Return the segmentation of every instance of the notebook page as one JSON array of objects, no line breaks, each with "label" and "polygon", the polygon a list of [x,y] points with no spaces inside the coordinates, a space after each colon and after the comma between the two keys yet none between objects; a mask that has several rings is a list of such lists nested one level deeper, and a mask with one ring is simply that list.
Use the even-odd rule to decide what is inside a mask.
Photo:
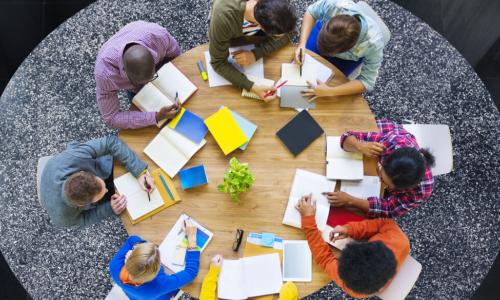
[{"label": "notebook page", "polygon": [[168,127],[163,128],[160,133],[160,134],[164,136],[167,140],[169,140],[174,147],[184,156],[184,159],[189,160],[199,149],[205,145],[206,141],[204,138],[199,144],[195,143],[188,138],[176,131]]},{"label": "notebook page", "polygon": [[351,195],[362,199],[366,199],[369,197],[379,197],[380,195],[381,184],[379,176],[364,176],[361,181],[341,181],[341,185],[340,190]]},{"label": "notebook page", "polygon": [[[182,167],[186,164],[188,160],[185,155],[181,152],[168,140],[160,132],[146,147],[143,152],[147,155],[161,168],[171,177],[173,178]],[[169,127],[165,127],[162,131],[168,128]]]},{"label": "notebook page", "polygon": [[333,158],[341,158],[357,160],[362,160],[363,157],[361,153],[357,152],[348,152],[342,149],[340,143],[341,137],[339,136],[327,136],[327,141],[326,139],[327,147],[327,157],[328,159]]},{"label": "notebook page", "polygon": [[167,106],[172,104],[173,102],[168,99],[165,95],[163,95],[161,91],[152,84],[148,83],[135,95],[133,99],[133,103],[137,106],[143,111],[149,111],[147,112],[155,111],[159,111],[163,106]]},{"label": "notebook page", "polygon": [[133,220],[135,220],[148,213],[164,205],[164,203],[157,188],[150,195],[151,201],[148,200],[147,192],[142,189],[139,184],[137,180],[130,172],[126,174],[121,176],[114,180],[116,188],[119,192],[127,197],[127,209],[130,216]]},{"label": "notebook page", "polygon": [[295,174],[290,193],[290,197],[297,197],[299,198],[305,195],[312,194],[313,200],[315,200],[317,205],[318,206],[322,205],[328,207],[330,206],[328,201],[326,197],[321,193],[326,192],[330,192],[334,191],[337,182],[328,180],[325,176],[315,173],[307,171],[301,169],[297,169]]},{"label": "notebook page", "polygon": [[243,288],[247,297],[252,297],[271,294],[279,293],[282,283],[282,277],[280,261],[280,257],[278,253],[271,254],[263,255],[242,258],[243,266]]},{"label": "notebook page", "polygon": [[[316,71],[315,77],[320,80],[320,81],[325,82],[332,76],[333,71],[327,66],[315,59],[310,55],[306,53],[304,60],[304,68],[308,69],[315,69]],[[315,67],[309,67],[309,65],[313,66]]]},{"label": "notebook page", "polygon": [[217,287],[218,293],[218,298],[223,299],[246,299],[247,297],[246,292],[245,294],[243,264],[242,260],[228,260],[224,259],[222,265],[221,270],[219,276]]},{"label": "notebook page", "polygon": [[[301,228],[301,216],[295,206],[302,197],[298,197],[290,196],[288,200],[287,206],[285,212],[282,222],[284,224],[298,228]],[[328,218],[329,210],[329,206],[319,205],[317,204],[315,217],[317,226],[319,230],[323,230],[326,225]]]},{"label": "notebook page", "polygon": [[287,85],[295,85],[306,86],[308,85],[307,81],[314,83],[316,82],[317,65],[313,64],[304,64],[302,68],[302,77],[300,74],[300,65],[293,63],[286,63],[282,64],[281,77],[280,81],[288,80]]},{"label": "notebook page", "polygon": [[178,92],[179,99],[182,104],[197,90],[197,87],[171,62],[166,64],[161,68],[157,72],[159,76],[153,83],[160,90],[174,102],[176,92]]},{"label": "notebook page", "polygon": [[327,160],[326,170],[327,178],[332,179],[357,180],[363,179],[363,160],[356,160],[345,158],[331,158]]},{"label": "notebook page", "polygon": [[353,241],[355,240],[351,238],[346,238],[338,240],[337,240],[333,243],[331,242],[330,237],[330,233],[333,229],[331,226],[327,225],[326,225],[324,229],[322,231],[322,236],[324,241],[331,245],[340,250],[343,250],[347,244]]}]

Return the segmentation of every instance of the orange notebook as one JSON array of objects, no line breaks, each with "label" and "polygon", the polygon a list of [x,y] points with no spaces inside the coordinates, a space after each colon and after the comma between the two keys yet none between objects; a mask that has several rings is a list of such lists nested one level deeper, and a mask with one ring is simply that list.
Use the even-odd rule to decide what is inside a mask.
[{"label": "orange notebook", "polygon": [[160,169],[156,169],[151,174],[154,180],[156,189],[148,197],[147,193],[140,186],[136,178],[130,173],[128,173],[119,177],[114,180],[115,186],[119,193],[127,196],[127,212],[132,224],[136,224],[152,216],[168,207],[178,203],[181,199],[172,181],[164,171]]}]

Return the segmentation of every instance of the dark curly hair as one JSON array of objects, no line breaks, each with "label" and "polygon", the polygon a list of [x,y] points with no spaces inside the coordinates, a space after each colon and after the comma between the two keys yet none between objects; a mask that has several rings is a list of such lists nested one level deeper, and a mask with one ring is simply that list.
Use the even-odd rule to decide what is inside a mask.
[{"label": "dark curly hair", "polygon": [[404,147],[396,150],[383,161],[382,166],[385,172],[390,178],[393,183],[397,188],[402,189],[413,187],[421,181],[425,173],[426,168],[434,165],[435,159],[433,155],[426,149],[422,149],[418,150],[411,147]]},{"label": "dark curly hair", "polygon": [[293,31],[295,28],[297,17],[296,11],[293,5],[287,0],[259,0],[254,8],[254,16],[256,20],[260,25],[262,27],[263,31],[270,35],[274,35],[285,34]]},{"label": "dark curly hair", "polygon": [[382,241],[368,242],[364,241],[362,242],[353,242],[348,244],[341,253],[338,263],[339,276],[344,282],[348,288],[358,293],[369,295],[379,291],[395,275],[397,266],[396,259],[394,254]]}]

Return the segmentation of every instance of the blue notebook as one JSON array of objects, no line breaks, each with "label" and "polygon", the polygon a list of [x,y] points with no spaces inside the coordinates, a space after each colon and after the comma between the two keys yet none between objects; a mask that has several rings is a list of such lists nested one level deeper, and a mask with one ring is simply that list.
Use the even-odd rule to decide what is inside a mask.
[{"label": "blue notebook", "polygon": [[194,167],[193,167],[182,170],[178,173],[181,182],[181,186],[184,190],[199,186],[208,183],[208,179],[203,165],[199,165]]},{"label": "blue notebook", "polygon": [[[238,148],[245,151],[251,139],[255,133],[257,128],[257,125],[251,122],[237,113],[233,111],[231,111],[231,113],[236,122],[247,138],[248,142],[247,142]],[[220,109],[221,109],[225,106],[221,106]]]},{"label": "blue notebook", "polygon": [[172,122],[173,124],[169,126],[197,144],[201,142],[207,133],[208,129],[204,122],[204,120],[195,114],[186,109],[180,113],[180,119],[176,122]]}]

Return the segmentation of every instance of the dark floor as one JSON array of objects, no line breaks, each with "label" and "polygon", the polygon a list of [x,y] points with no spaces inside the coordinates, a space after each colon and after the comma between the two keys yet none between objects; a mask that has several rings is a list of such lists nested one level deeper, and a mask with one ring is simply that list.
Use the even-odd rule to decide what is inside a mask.
[{"label": "dark floor", "polygon": [[[480,8],[486,13],[480,17],[480,22],[474,22],[477,16],[469,12],[471,18],[467,18],[469,25],[464,31],[455,20],[468,11],[477,13],[478,9],[465,9],[459,4],[470,5],[470,1],[455,0],[450,10],[450,0],[415,1],[407,0],[392,0],[411,11],[429,24],[449,40],[468,60],[474,67],[495,100],[496,106],[500,108],[500,40],[498,35],[492,37],[492,30],[484,30],[486,24],[491,20],[490,15],[496,10],[488,9],[488,5],[484,5],[485,1],[474,1],[477,5],[482,4]],[[0,29],[0,72],[0,94],[19,65],[23,60],[41,40],[63,21],[90,3],[94,0],[61,0],[33,1],[19,0],[17,1],[1,1],[0,6],[0,28],[7,28],[7,30]],[[0,299],[31,299],[10,270],[2,255],[0,255],[0,280],[1,284]],[[473,299],[497,299],[500,294],[500,259],[498,255],[492,268],[475,295]],[[479,40],[484,39],[488,43],[482,43],[480,47],[472,48],[471,36]],[[498,1],[488,1],[497,5]],[[457,34],[457,32],[467,32],[467,34]],[[475,28],[470,23],[478,24]],[[492,22],[499,22],[498,18]]]}]

